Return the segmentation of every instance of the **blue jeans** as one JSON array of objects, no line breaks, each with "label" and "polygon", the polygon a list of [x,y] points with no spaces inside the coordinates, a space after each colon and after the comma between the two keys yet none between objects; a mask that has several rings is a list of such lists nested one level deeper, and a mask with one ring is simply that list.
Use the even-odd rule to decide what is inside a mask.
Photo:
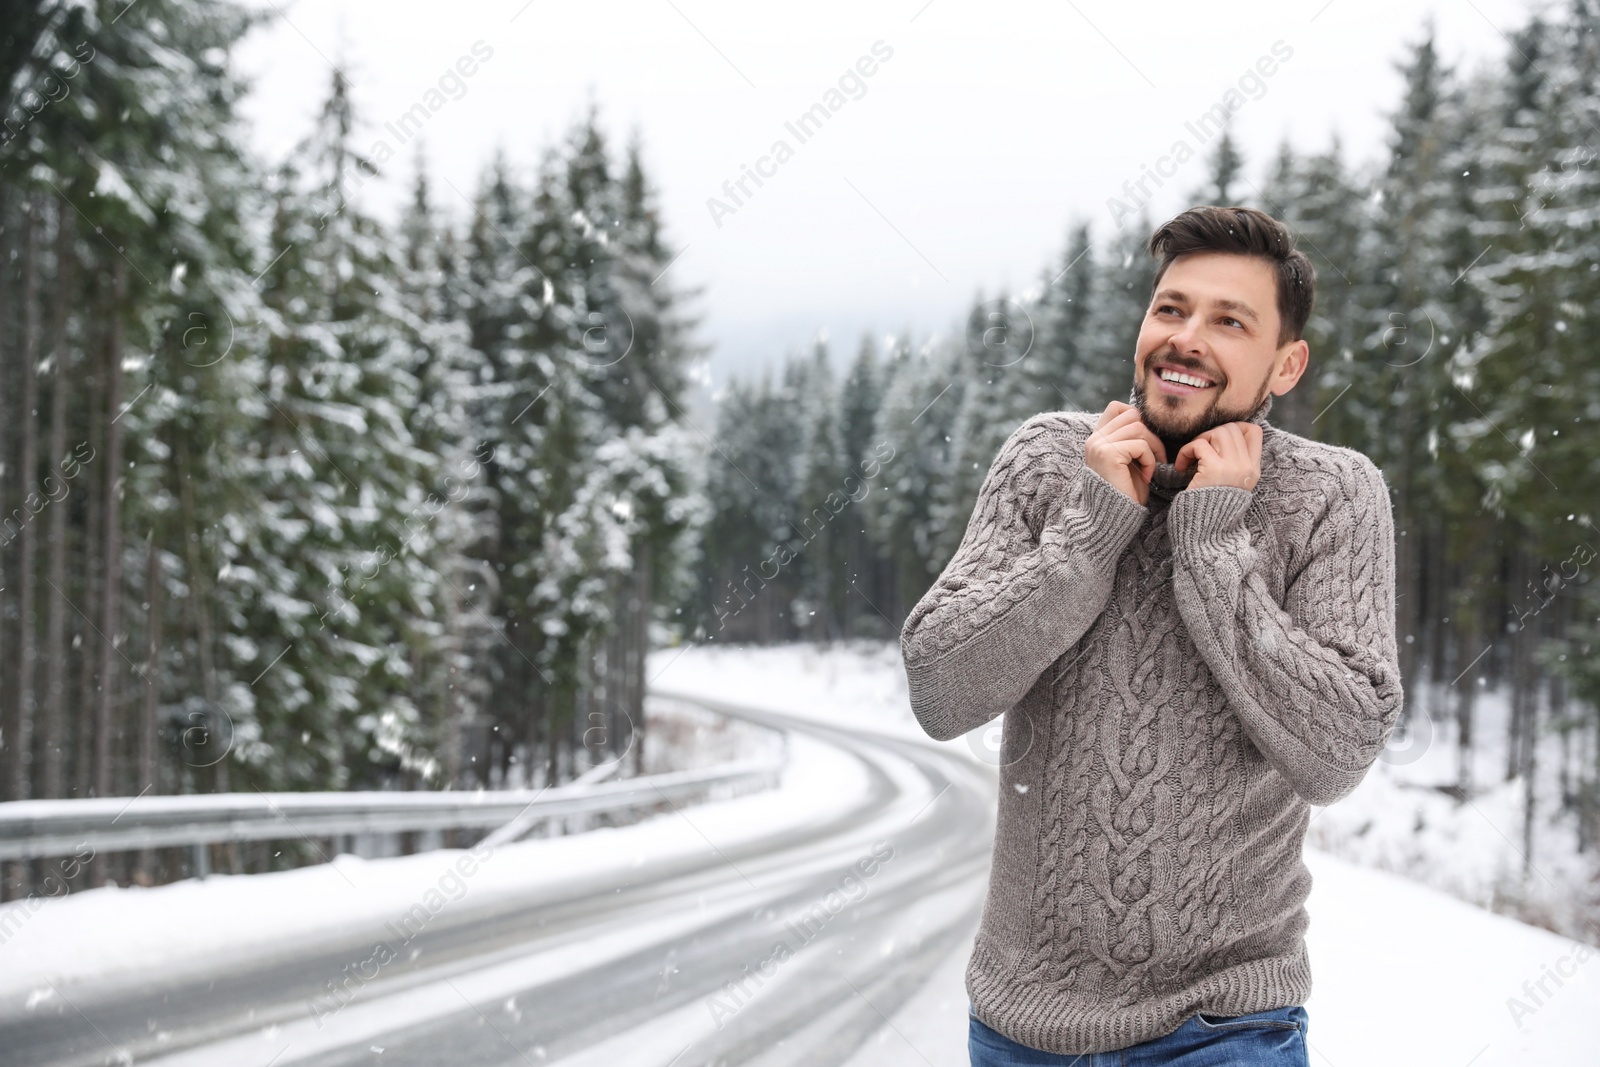
[{"label": "blue jeans", "polygon": [[1308,1014],[1302,1005],[1232,1017],[1207,1014],[1194,1014],[1172,1033],[1118,1051],[1065,1055],[1040,1051],[1017,1043],[988,1027],[969,1012],[969,1056],[973,1067],[1170,1067],[1310,1067],[1307,1045]]}]

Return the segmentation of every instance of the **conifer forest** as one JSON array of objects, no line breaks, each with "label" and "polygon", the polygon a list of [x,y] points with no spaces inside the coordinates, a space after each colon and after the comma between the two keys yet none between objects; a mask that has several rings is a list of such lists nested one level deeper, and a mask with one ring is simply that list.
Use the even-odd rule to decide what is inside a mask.
[{"label": "conifer forest", "polygon": [[[490,156],[474,189],[432,181],[425,154],[371,159],[343,75],[329,76],[320,113],[288,159],[259,159],[247,146],[231,54],[259,17],[223,0],[9,3],[0,48],[0,799],[16,800],[264,790],[493,789],[567,782],[612,753],[642,754],[647,651],[688,643],[890,640],[959,544],[985,473],[1010,431],[1039,410],[1099,410],[1131,389],[1133,345],[1154,271],[1143,245],[1158,219],[1141,210],[1115,226],[1091,203],[1026,290],[973,294],[942,330],[817,339],[706,393],[695,294],[666,272],[676,251],[648,170],[649,130],[619,138],[598,109],[571,124],[528,173]],[[1308,375],[1269,412],[1274,426],[1369,454],[1393,488],[1406,735],[1471,750],[1477,695],[1502,684],[1514,695],[1504,779],[1558,780],[1584,852],[1600,841],[1600,65],[1600,3],[1575,0],[1521,26],[1496,66],[1475,73],[1446,67],[1426,31],[1409,44],[1381,164],[1353,163],[1335,138],[1319,153],[1246,160],[1226,135],[1195,172],[1194,202],[1256,206],[1288,222],[1319,273]],[[414,192],[399,218],[364,213],[358,190],[378,172],[406,174]],[[1469,799],[1479,787],[1466,760],[1451,790]],[[1540,762],[1534,739],[1554,734],[1563,759]],[[33,876],[15,863],[4,879],[13,898]],[[108,868],[119,879],[150,857],[126,856]],[[251,870],[292,859],[245,856]]]}]

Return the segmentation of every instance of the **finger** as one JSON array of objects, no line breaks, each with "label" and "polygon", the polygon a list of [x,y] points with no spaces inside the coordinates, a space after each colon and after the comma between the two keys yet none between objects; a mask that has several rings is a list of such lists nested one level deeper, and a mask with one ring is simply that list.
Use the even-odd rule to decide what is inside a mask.
[{"label": "finger", "polygon": [[1184,447],[1186,451],[1190,451],[1193,462],[1196,467],[1212,463],[1221,464],[1221,455],[1208,439],[1197,438]]},{"label": "finger", "polygon": [[1135,407],[1124,405],[1124,410],[1109,420],[1104,427],[1107,431],[1120,431],[1131,427],[1140,432],[1149,432],[1149,428],[1144,421],[1142,412]]},{"label": "finger", "polygon": [[1105,429],[1101,431],[1104,436],[1110,439],[1123,440],[1141,436],[1141,430],[1143,423],[1137,412],[1131,410],[1118,416],[1111,421]]},{"label": "finger", "polygon": [[1239,459],[1242,464],[1259,466],[1261,435],[1261,428],[1251,423],[1238,423],[1236,436]]},{"label": "finger", "polygon": [[1211,443],[1217,431],[1215,427],[1197,434],[1187,443],[1191,445],[1199,442],[1204,442]]},{"label": "finger", "polygon": [[1138,483],[1142,489],[1147,488],[1153,478],[1158,463],[1155,454],[1150,448],[1148,442],[1140,440],[1136,443],[1140,446],[1137,456],[1139,467]]},{"label": "finger", "polygon": [[1235,448],[1237,431],[1231,423],[1212,428],[1205,436],[1206,442],[1215,452],[1220,459],[1228,459],[1232,454]]},{"label": "finger", "polygon": [[1140,424],[1142,420],[1141,414],[1137,408],[1129,405],[1122,405],[1122,410],[1116,413],[1108,424],[1108,429],[1119,429],[1127,426]]},{"label": "finger", "polygon": [[1129,466],[1138,468],[1139,480],[1146,481],[1152,476],[1156,465],[1154,456],[1146,442],[1138,438],[1118,442],[1118,449]]},{"label": "finger", "polygon": [[[1151,431],[1137,407],[1113,400],[1102,415],[1095,432],[1105,439],[1111,441],[1121,441],[1133,439],[1143,440],[1150,449],[1155,463],[1167,463],[1166,449],[1158,436]],[[1121,407],[1121,411],[1113,415],[1111,410]]]},{"label": "finger", "polygon": [[1112,439],[1121,443],[1138,442],[1150,453],[1152,463],[1167,463],[1165,447],[1158,437],[1143,427],[1141,422],[1139,427],[1122,428]]},{"label": "finger", "polygon": [[1261,459],[1261,428],[1252,422],[1245,422],[1242,428],[1245,432],[1245,444],[1250,450],[1250,455],[1257,459]]},{"label": "finger", "polygon": [[1091,438],[1102,440],[1116,440],[1120,438],[1120,431],[1130,424],[1129,411],[1135,410],[1131,408],[1114,415],[1102,414],[1101,422],[1091,434]]},{"label": "finger", "polygon": [[1131,440],[1143,439],[1145,432],[1143,424],[1135,408],[1114,417],[1105,427],[1095,431],[1095,437],[1109,443],[1124,443]]},{"label": "finger", "polygon": [[1114,400],[1110,402],[1101,414],[1096,426],[1097,430],[1104,429],[1118,416],[1129,410],[1134,410],[1132,406],[1123,402]]},{"label": "finger", "polygon": [[1239,423],[1229,423],[1215,428],[1209,441],[1223,460],[1230,463],[1237,463],[1247,451],[1247,446]]}]

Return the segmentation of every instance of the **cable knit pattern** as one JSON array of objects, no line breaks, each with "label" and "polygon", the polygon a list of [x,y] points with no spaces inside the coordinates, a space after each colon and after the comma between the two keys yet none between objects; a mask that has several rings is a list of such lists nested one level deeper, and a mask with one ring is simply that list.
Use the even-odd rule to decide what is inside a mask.
[{"label": "cable knit pattern", "polygon": [[1386,743],[1402,704],[1394,621],[1394,531],[1385,478],[1365,455],[1279,431],[1262,415],[1262,474],[1254,490],[1225,487],[1186,488],[1193,474],[1158,465],[1147,506],[1127,497],[1083,463],[1083,448],[1097,414],[1056,412],[1034,416],[1012,434],[993,463],[956,554],[905,621],[901,642],[913,708],[924,729],[939,740],[957,737],[1007,711],[999,816],[989,895],[966,981],[978,1018],[1022,1044],[1067,1056],[1116,1050],[1169,1033],[1197,1011],[1233,1016],[1306,1002],[1312,985],[1304,938],[1311,878],[1300,856],[1310,805],[1329,804],[1354,790]]}]

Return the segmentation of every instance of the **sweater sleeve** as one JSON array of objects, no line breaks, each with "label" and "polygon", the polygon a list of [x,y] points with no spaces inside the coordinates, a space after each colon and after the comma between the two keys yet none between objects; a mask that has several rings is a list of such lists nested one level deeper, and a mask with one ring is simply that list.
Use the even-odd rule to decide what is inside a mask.
[{"label": "sweater sleeve", "polygon": [[1169,510],[1177,604],[1190,634],[1251,739],[1271,765],[1311,804],[1328,806],[1358,786],[1387,741],[1403,703],[1395,633],[1393,519],[1383,474],[1364,456],[1356,456],[1311,536],[1305,563],[1280,606],[1271,595],[1259,569],[1260,558],[1244,520],[1254,493],[1240,488],[1217,486],[1180,491]]},{"label": "sweater sleeve", "polygon": [[[1028,419],[1005,443],[987,475],[960,546],[936,582],[909,613],[900,637],[913,711],[926,732],[940,741],[959,736],[1015,706],[1048,666],[1074,646],[1106,607],[1118,559],[1144,520],[1148,511],[1082,462],[1083,434],[1061,433],[1060,415]],[[1029,503],[1037,509],[1033,527],[1027,520]]]}]

